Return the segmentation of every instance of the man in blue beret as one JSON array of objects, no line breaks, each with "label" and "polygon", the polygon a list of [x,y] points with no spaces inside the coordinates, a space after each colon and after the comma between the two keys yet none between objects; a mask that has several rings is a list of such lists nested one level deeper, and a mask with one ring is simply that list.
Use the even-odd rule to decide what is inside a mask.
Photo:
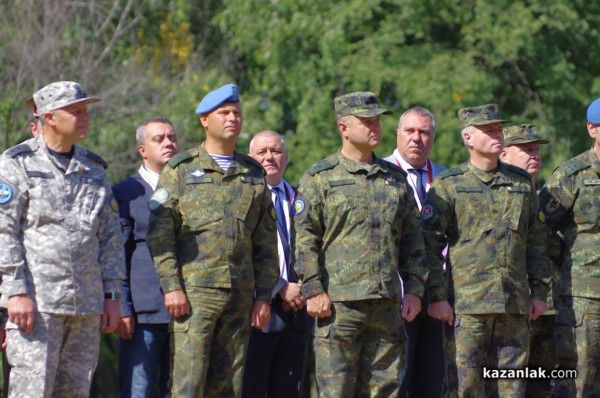
[{"label": "man in blue beret", "polygon": [[562,234],[564,243],[558,288],[559,303],[554,335],[556,359],[559,369],[577,369],[577,377],[554,380],[552,397],[591,397],[600,396],[600,375],[598,357],[600,353],[600,272],[600,252],[598,248],[600,244],[600,97],[589,105],[587,112],[587,131],[593,143],[590,149],[560,165],[548,179],[540,194],[540,217],[553,232],[558,231]]},{"label": "man in blue beret", "polygon": [[240,397],[246,352],[251,326],[260,329],[269,324],[271,292],[278,281],[279,269],[276,217],[264,170],[257,161],[236,151],[235,144],[242,127],[242,116],[237,86],[227,84],[207,94],[195,110],[206,133],[206,139],[200,146],[183,152],[172,158],[162,171],[157,189],[149,202],[151,213],[147,238],[164,294],[166,307],[174,318],[173,334],[174,354],[172,377],[172,397]]}]

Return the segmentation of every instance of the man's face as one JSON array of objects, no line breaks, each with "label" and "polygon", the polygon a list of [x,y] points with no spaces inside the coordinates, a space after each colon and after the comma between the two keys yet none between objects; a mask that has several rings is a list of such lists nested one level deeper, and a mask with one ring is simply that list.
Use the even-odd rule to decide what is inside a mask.
[{"label": "man's face", "polygon": [[498,155],[502,152],[504,140],[501,122],[478,126],[472,126],[471,133],[469,134],[470,138],[468,143],[472,148],[472,150],[482,155]]},{"label": "man's face", "polygon": [[151,123],[145,126],[144,144],[138,146],[138,150],[143,159],[145,165],[155,172],[160,173],[168,160],[178,153],[178,146],[176,133],[172,126],[166,123],[160,123]]},{"label": "man's face", "polygon": [[540,172],[542,166],[542,162],[540,154],[540,142],[530,142],[528,143],[512,145],[504,148],[501,155],[501,158],[504,163],[510,164],[521,168],[527,171],[534,177]]},{"label": "man's face", "polygon": [[427,115],[421,115],[411,112],[404,116],[397,130],[397,148],[402,158],[414,167],[422,167],[425,163],[430,154],[433,144],[435,136],[435,130],[433,126],[432,121]]},{"label": "man's face", "polygon": [[587,125],[588,132],[590,136],[594,141],[594,148],[600,159],[600,124],[593,124],[590,122],[588,122]]},{"label": "man's face", "polygon": [[225,103],[209,113],[200,116],[200,120],[206,131],[207,140],[224,141],[229,142],[237,140],[242,128],[242,123],[243,119],[240,104],[238,103]]},{"label": "man's face", "polygon": [[85,139],[87,135],[89,127],[89,116],[87,110],[87,103],[84,102],[75,104],[50,112],[45,115],[47,124],[51,125],[56,133],[57,134],[63,137],[66,142],[73,144]]},{"label": "man's face", "polygon": [[349,115],[338,121],[338,125],[342,134],[343,138],[347,140],[354,147],[362,149],[372,149],[378,146],[381,141],[381,134],[380,117],[379,115],[367,118],[357,117],[359,116]]},{"label": "man's face", "polygon": [[250,156],[257,160],[263,166],[267,173],[266,180],[271,185],[276,185],[282,180],[288,161],[288,156],[286,148],[279,137],[274,135],[265,135],[263,136],[255,137],[252,143],[252,147],[250,152]]}]

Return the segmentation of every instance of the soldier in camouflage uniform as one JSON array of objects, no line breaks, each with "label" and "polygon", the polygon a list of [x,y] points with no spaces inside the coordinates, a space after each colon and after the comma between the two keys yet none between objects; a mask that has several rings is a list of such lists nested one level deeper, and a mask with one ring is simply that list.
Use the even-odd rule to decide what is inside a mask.
[{"label": "soldier in camouflage uniform", "polygon": [[[557,234],[548,234],[548,247],[552,268],[552,282],[547,301],[547,311],[537,319],[531,322],[530,339],[530,351],[528,365],[531,369],[544,368],[549,372],[556,367],[553,338],[556,315],[555,303],[556,283],[559,273],[557,263],[553,260],[560,256],[562,245],[562,241]],[[537,132],[536,126],[523,124],[504,128],[504,148],[500,156],[501,162],[522,168],[530,174],[533,187],[537,190],[537,185],[535,179],[541,170],[542,162],[540,151],[540,146],[551,142],[541,138]],[[551,378],[527,379],[525,396],[534,398],[551,396]]]},{"label": "soldier in camouflage uniform", "polygon": [[105,171],[107,165],[100,157],[75,144],[86,137],[89,123],[86,104],[99,99],[85,95],[79,84],[72,82],[55,82],[36,92],[33,97],[43,125],[44,133],[6,151],[0,158],[0,247],[0,270],[2,274],[1,295],[8,298],[8,360],[12,366],[9,393],[10,397],[88,397],[93,373],[98,359],[101,328],[105,333],[114,331],[120,319],[119,290],[124,273],[124,258],[117,214],[111,205],[111,189]]},{"label": "soldier in camouflage uniform", "polygon": [[[529,333],[529,319],[535,319],[546,310],[547,283],[549,282],[544,229],[537,218],[538,199],[530,181],[530,175],[522,169],[497,162],[503,146],[502,120],[495,104],[477,107],[461,109],[458,114],[463,127],[462,136],[470,156],[469,162],[441,173],[434,182],[422,211],[423,227],[430,268],[428,286],[431,302],[428,314],[444,321],[446,370],[448,397],[475,397],[492,396],[523,397],[525,389],[525,379],[483,381],[482,371],[484,366],[495,369],[516,369],[525,367],[528,359]],[[449,244],[446,273],[442,269],[444,259],[441,254],[445,244]]]},{"label": "soldier in camouflage uniform", "polygon": [[[404,348],[403,316],[409,322],[418,314],[426,276],[425,255],[420,223],[412,192],[403,170],[375,156],[371,150],[381,142],[380,115],[392,113],[380,107],[374,93],[356,92],[334,98],[337,126],[343,143],[340,150],[307,170],[301,178],[298,196],[294,203],[296,242],[296,271],[302,282],[302,294],[306,297],[309,314],[318,318],[314,333],[314,345],[318,388],[321,397],[344,397],[362,396],[395,397],[399,391],[399,376]],[[400,311],[401,297],[399,271],[402,276],[405,294]]]},{"label": "soldier in camouflage uniform", "polygon": [[551,230],[562,232],[564,247],[558,291],[559,303],[555,334],[555,350],[559,369],[577,369],[578,377],[574,380],[556,380],[552,396],[557,397],[600,397],[600,364],[598,358],[600,354],[600,249],[600,168],[600,97],[590,104],[587,111],[587,131],[594,142],[591,149],[566,162],[555,170],[546,182],[540,194],[540,215]]},{"label": "soldier in camouflage uniform", "polygon": [[181,153],[170,160],[161,173],[158,188],[149,202],[151,213],[147,240],[159,275],[167,309],[175,318],[173,327],[174,355],[171,392],[174,397],[237,397],[241,395],[245,356],[251,326],[264,328],[270,319],[271,292],[278,280],[279,272],[275,212],[264,176],[264,170],[256,160],[235,151],[235,143],[242,129],[242,115],[236,85],[228,84],[207,94],[195,110],[206,133],[206,140],[198,147]]}]

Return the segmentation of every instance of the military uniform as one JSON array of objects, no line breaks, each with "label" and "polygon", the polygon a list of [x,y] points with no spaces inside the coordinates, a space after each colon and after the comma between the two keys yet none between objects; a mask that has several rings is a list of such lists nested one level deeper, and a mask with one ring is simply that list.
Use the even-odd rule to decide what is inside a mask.
[{"label": "military uniform", "polygon": [[[429,255],[430,275],[428,285],[431,302],[448,300],[454,308],[455,317],[453,326],[445,325],[447,376],[448,389],[451,396],[477,395],[483,393],[484,387],[481,378],[482,365],[494,368],[523,368],[527,363],[528,341],[528,311],[530,298],[545,300],[547,293],[547,261],[543,229],[537,218],[538,200],[529,180],[529,175],[520,169],[500,163],[496,172],[485,172],[472,165],[465,164],[441,173],[433,184],[422,212],[425,241]],[[512,380],[498,380],[500,391],[508,396],[523,396],[524,381]],[[442,270],[444,259],[441,253],[447,242],[449,246],[446,275]]]},{"label": "military uniform", "polygon": [[296,241],[296,271],[302,281],[302,293],[306,298],[325,291],[334,304],[331,318],[318,318],[315,330],[314,344],[319,391],[322,397],[381,396],[394,396],[398,394],[404,335],[400,306],[401,297],[399,271],[402,276],[405,292],[422,297],[426,273],[424,262],[424,251],[419,218],[405,173],[399,168],[376,157],[371,164],[359,163],[347,158],[338,152],[307,170],[300,180],[298,198],[294,204]]},{"label": "military uniform", "polygon": [[593,148],[559,166],[547,181],[540,194],[541,216],[553,231],[560,231],[564,238],[564,246],[558,292],[560,300],[555,336],[555,348],[559,369],[578,369],[578,377],[574,380],[555,380],[554,396],[576,396],[581,397],[600,396],[600,372],[598,372],[598,356],[600,349],[600,255],[598,248],[600,241],[600,161]]},{"label": "military uniform", "polygon": [[248,156],[237,153],[233,162],[225,174],[202,146],[183,152],[170,160],[163,170],[158,187],[149,204],[151,211],[148,241],[164,293],[181,289],[185,291],[192,307],[191,314],[174,319],[174,342],[173,397],[204,396],[237,396],[241,394],[243,368],[250,329],[249,320],[254,290],[256,299],[270,301],[272,288],[277,284],[279,274],[275,212],[260,164]]},{"label": "military uniform", "polygon": [[[49,151],[41,135],[6,151],[0,159],[0,247],[0,270],[2,274],[1,294],[6,298],[25,293],[35,302],[35,322],[32,334],[27,334],[9,322],[7,355],[12,367],[10,388],[12,396],[44,396],[50,392],[64,396],[87,396],[93,372],[97,364],[100,335],[100,315],[103,311],[104,296],[105,292],[118,292],[124,275],[124,258],[117,214],[110,204],[111,190],[105,171],[106,163],[96,155],[76,145],[67,170],[63,170]],[[65,338],[68,327],[75,336],[75,340]],[[31,377],[35,373],[42,377]]]}]

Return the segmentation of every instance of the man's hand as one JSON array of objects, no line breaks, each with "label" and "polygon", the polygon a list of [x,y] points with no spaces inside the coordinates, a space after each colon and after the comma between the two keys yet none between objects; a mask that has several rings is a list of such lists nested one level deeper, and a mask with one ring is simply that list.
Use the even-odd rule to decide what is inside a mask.
[{"label": "man's hand", "polygon": [[448,301],[440,301],[436,302],[429,303],[428,315],[436,319],[447,322],[448,325],[452,326],[453,322],[454,316],[453,310]]},{"label": "man's hand", "polygon": [[126,340],[131,339],[134,331],[134,320],[133,316],[122,317],[117,326],[116,332],[120,337]]},{"label": "man's hand", "polygon": [[180,290],[174,290],[169,292],[164,295],[165,301],[165,306],[172,316],[176,317],[180,317],[189,314],[190,310],[190,305],[186,295],[183,290],[179,289]]},{"label": "man's hand", "polygon": [[531,299],[530,302],[529,315],[529,319],[531,320],[535,320],[540,316],[544,314],[547,308],[546,302],[538,299]]},{"label": "man's hand", "polygon": [[421,301],[419,297],[415,295],[406,293],[402,300],[402,316],[406,321],[411,322],[418,314],[421,310]]},{"label": "man's hand", "polygon": [[120,313],[120,300],[110,300],[106,299],[104,302],[104,307],[101,319],[102,332],[106,333],[110,333],[115,331],[119,322],[121,318]]},{"label": "man's hand", "polygon": [[34,324],[34,305],[32,300],[25,293],[9,297],[7,309],[8,311],[9,320],[18,326],[18,328],[27,333],[32,331]]},{"label": "man's hand", "polygon": [[270,303],[264,300],[256,300],[253,305],[251,315],[251,326],[257,329],[261,329],[267,326],[270,320],[271,313],[270,310]]},{"label": "man's hand", "polygon": [[320,318],[324,318],[332,316],[331,305],[331,301],[327,293],[323,292],[307,298],[307,311],[309,315],[315,317]]},{"label": "man's hand", "polygon": [[283,308],[287,311],[291,310],[292,312],[296,312],[302,308],[306,303],[306,299],[302,296],[301,292],[300,285],[296,283],[289,283],[281,289],[278,294],[283,301]]}]

